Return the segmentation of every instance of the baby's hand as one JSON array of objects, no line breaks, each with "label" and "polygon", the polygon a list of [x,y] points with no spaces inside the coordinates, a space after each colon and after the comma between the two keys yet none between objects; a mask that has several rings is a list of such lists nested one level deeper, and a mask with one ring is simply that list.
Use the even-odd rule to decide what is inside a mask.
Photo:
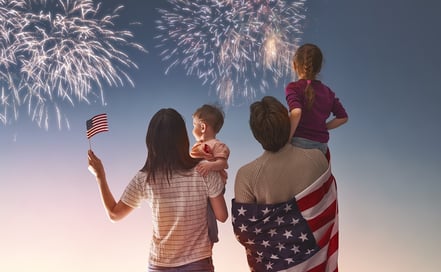
[{"label": "baby's hand", "polygon": [[196,167],[196,169],[201,175],[205,177],[208,173],[210,171],[211,171],[210,163],[206,161],[203,161],[199,163]]}]

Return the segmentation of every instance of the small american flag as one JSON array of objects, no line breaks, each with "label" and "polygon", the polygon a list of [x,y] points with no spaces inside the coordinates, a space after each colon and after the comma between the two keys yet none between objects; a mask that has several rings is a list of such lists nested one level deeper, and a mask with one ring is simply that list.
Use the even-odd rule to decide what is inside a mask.
[{"label": "small american flag", "polygon": [[269,205],[261,204],[250,204],[238,203],[232,200],[232,218],[234,232],[238,241],[245,247],[248,263],[251,271],[258,272],[274,271],[295,272],[338,272],[337,260],[338,256],[338,216],[336,182],[329,168],[326,173],[309,187],[289,201],[282,203]]},{"label": "small american flag", "polygon": [[87,138],[89,139],[98,133],[107,131],[109,130],[108,125],[107,115],[106,113],[102,113],[97,115],[86,121],[87,133]]}]

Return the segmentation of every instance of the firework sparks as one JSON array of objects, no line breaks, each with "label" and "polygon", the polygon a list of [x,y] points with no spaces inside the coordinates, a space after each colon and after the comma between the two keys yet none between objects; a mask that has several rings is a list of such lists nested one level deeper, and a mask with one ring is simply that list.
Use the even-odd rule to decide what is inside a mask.
[{"label": "firework sparks", "polygon": [[268,87],[270,80],[276,84],[282,77],[291,74],[291,58],[300,40],[298,37],[301,32],[301,22],[304,18],[304,1],[255,0],[251,1],[241,0],[213,0],[209,1],[195,0],[191,1],[179,0],[167,0],[171,7],[167,9],[159,9],[161,17],[157,22],[157,28],[160,33],[156,38],[160,41],[158,47],[162,48],[161,55],[163,60],[170,63],[165,73],[177,66],[183,66],[188,75],[194,75],[203,80],[203,84],[207,83],[215,86],[218,96],[227,104],[231,104],[236,97],[246,97],[253,98],[258,90],[264,92]]},{"label": "firework sparks", "polygon": [[[77,102],[84,102],[89,103],[90,96],[99,97],[104,104],[103,83],[112,86],[121,86],[126,82],[133,84],[125,69],[138,67],[121,48],[131,47],[146,53],[142,46],[131,41],[133,37],[130,31],[118,31],[114,29],[114,20],[118,16],[118,12],[122,6],[117,7],[112,14],[100,16],[100,4],[96,4],[91,0],[18,0],[12,1],[0,0],[0,86],[2,90],[0,101],[0,121],[5,124],[10,120],[10,111],[16,120],[18,116],[18,109],[23,105],[27,105],[27,113],[40,126],[49,127],[50,112],[54,112],[60,129],[63,116],[59,103],[73,105]],[[67,118],[65,125],[69,126]]]}]

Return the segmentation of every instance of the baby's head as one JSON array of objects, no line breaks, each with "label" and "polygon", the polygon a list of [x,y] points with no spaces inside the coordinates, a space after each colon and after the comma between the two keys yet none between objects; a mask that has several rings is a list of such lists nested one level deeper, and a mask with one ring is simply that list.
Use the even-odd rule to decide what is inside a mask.
[{"label": "baby's head", "polygon": [[319,47],[313,44],[308,44],[308,43],[299,47],[296,52],[294,56],[293,61],[294,69],[300,78],[309,79],[315,79],[316,75],[320,72],[322,65],[323,60],[323,56],[321,51]]},{"label": "baby's head", "polygon": [[217,134],[221,129],[223,125],[224,121],[224,112],[220,107],[216,105],[204,104],[193,113],[193,124],[196,129],[199,125],[200,127],[198,128],[204,131],[208,128],[212,130],[214,134]]}]

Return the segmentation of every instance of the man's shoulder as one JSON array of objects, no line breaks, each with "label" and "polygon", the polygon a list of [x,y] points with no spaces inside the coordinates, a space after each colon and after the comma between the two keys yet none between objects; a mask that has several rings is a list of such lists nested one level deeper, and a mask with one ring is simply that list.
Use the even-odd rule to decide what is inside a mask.
[{"label": "man's shoulder", "polygon": [[327,159],[323,152],[316,148],[306,149],[293,146],[293,148],[300,158],[301,155],[303,161],[308,164],[312,164],[313,165],[319,169],[323,170],[323,173],[327,169],[329,164]]}]

